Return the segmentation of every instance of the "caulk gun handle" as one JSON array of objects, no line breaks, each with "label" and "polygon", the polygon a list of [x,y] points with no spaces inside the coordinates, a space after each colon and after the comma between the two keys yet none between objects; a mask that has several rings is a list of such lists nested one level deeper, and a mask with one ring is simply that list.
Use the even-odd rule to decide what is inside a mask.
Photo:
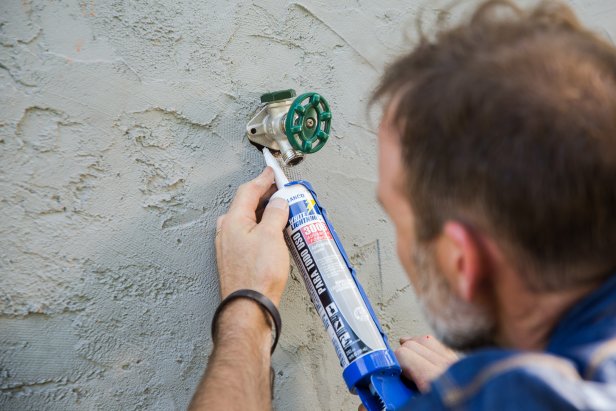
[{"label": "caulk gun handle", "polygon": [[365,408],[369,411],[408,411],[413,397],[419,394],[416,387],[413,383],[399,375],[385,374],[377,373],[369,376],[369,380],[364,381],[361,387],[356,387],[357,393],[360,397]]}]

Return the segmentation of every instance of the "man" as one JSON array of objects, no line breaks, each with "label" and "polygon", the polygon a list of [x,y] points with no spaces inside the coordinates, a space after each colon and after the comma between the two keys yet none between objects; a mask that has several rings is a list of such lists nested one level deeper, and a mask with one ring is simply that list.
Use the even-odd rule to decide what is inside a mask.
[{"label": "man", "polygon": [[[546,3],[526,12],[500,0],[483,3],[468,22],[427,39],[388,69],[374,97],[386,99],[386,109],[379,132],[379,173],[378,198],[396,226],[398,254],[437,336],[449,347],[468,353],[456,362],[455,356],[430,337],[403,339],[396,353],[406,376],[416,382],[421,392],[409,405],[410,410],[464,409],[469,410],[616,410],[616,163],[616,49],[582,27],[568,7]],[[239,189],[228,213],[219,219],[216,243],[222,297],[240,288],[256,289],[278,305],[287,279],[289,260],[281,232],[289,215],[285,202],[271,201],[258,224],[254,211],[271,186],[273,173],[267,168],[259,177]],[[206,374],[192,402],[193,409],[270,409],[269,351],[272,336],[265,312],[251,300],[239,299],[226,306],[217,320],[218,330]]]}]

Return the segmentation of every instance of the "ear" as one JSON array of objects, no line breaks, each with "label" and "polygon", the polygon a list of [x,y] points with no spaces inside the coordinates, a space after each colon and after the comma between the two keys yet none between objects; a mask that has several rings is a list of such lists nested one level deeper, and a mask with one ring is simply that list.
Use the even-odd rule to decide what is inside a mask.
[{"label": "ear", "polygon": [[463,300],[470,302],[476,299],[484,279],[485,268],[484,251],[481,244],[468,227],[456,221],[447,221],[440,235],[436,241],[436,256],[439,267],[449,282],[451,286]]}]

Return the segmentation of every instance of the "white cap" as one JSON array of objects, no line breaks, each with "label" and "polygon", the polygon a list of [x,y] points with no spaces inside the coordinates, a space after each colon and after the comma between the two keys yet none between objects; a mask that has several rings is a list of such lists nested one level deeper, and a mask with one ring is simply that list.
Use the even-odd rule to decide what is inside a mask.
[{"label": "white cap", "polygon": [[274,172],[275,176],[275,181],[278,189],[284,188],[283,187],[290,182],[285,175],[284,172],[277,161],[271,153],[268,148],[264,147],[263,152],[265,159],[266,165],[272,168]]}]

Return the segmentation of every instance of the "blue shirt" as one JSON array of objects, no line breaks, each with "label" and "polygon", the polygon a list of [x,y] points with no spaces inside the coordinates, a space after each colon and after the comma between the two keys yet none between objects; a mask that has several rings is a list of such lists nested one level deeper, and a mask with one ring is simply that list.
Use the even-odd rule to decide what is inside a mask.
[{"label": "blue shirt", "polygon": [[603,284],[571,308],[563,317],[553,331],[545,352],[535,352],[498,349],[484,349],[467,356],[451,366],[444,374],[433,382],[428,393],[417,396],[409,405],[409,410],[416,411],[438,410],[497,411],[522,410],[526,411],[547,410],[595,410],[616,411],[616,273]]}]

